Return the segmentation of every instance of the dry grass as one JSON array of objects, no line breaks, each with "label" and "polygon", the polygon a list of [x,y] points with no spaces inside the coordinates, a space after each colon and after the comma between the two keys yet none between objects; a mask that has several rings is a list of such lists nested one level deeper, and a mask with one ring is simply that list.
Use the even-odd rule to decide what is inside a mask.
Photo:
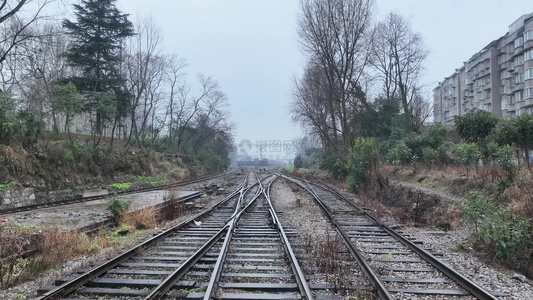
[{"label": "dry grass", "polygon": [[308,252],[312,254],[319,268],[325,276],[325,280],[330,283],[333,284],[338,291],[344,291],[352,284],[348,277],[351,272],[351,266],[345,262],[346,258],[343,254],[346,253],[346,248],[335,232],[328,231],[318,234],[315,232],[306,232],[303,238],[305,246]]},{"label": "dry grass", "polygon": [[131,228],[139,229],[143,229],[154,228],[156,225],[156,215],[155,211],[153,207],[146,207],[139,209],[134,207],[133,212],[126,213],[121,216],[121,223]]},{"label": "dry grass", "polygon": [[484,181],[485,182],[494,182],[500,179],[505,178],[507,174],[506,173],[500,166],[496,165],[484,165],[486,166],[479,167],[477,174],[480,180]]},{"label": "dry grass", "polygon": [[162,222],[167,221],[171,221],[179,217],[185,209],[185,205],[177,202],[179,198],[178,194],[179,190],[175,188],[168,191],[161,209],[160,220]]},{"label": "dry grass", "polygon": [[382,202],[383,196],[384,191],[389,191],[385,188],[388,186],[388,180],[384,177],[380,175],[377,169],[373,168],[370,173],[369,178],[369,183],[360,188],[357,195],[361,205],[362,206],[371,211],[375,215],[379,217],[383,216],[386,212],[386,209]]},{"label": "dry grass", "polygon": [[[15,148],[10,146],[0,145],[0,157],[4,157],[4,168],[6,168],[6,175],[10,173],[16,174],[23,173],[29,173],[29,170],[31,170],[32,161],[30,156],[27,151],[20,147]],[[0,180],[4,181],[3,180],[1,174],[0,176]]]},{"label": "dry grass", "polygon": [[98,248],[87,235],[70,231],[48,230],[37,232],[28,229],[10,228],[0,228],[0,254],[2,259],[0,261],[0,288],[4,289],[23,281],[55,265],[65,262],[74,257],[87,254],[94,251]]},{"label": "dry grass", "polygon": [[175,181],[179,181],[177,182],[183,181],[187,179],[187,174],[184,172],[173,171],[169,173],[169,176]]},{"label": "dry grass", "polygon": [[505,200],[508,202],[508,205],[513,211],[516,214],[523,217],[533,219],[533,176],[532,172],[525,167],[522,167],[519,171],[514,181],[509,188],[506,189],[503,195]]}]

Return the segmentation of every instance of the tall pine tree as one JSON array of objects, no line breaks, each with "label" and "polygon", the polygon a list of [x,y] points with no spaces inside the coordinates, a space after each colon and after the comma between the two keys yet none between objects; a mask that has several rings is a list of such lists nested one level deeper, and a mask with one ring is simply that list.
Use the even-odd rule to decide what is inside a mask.
[{"label": "tall pine tree", "polygon": [[72,44],[65,55],[72,66],[80,68],[84,76],[71,79],[76,83],[79,90],[89,95],[92,100],[88,106],[96,115],[95,133],[102,134],[103,118],[105,113],[101,111],[102,106],[98,101],[105,98],[95,96],[105,93],[117,96],[122,94],[119,89],[123,80],[119,71],[119,65],[121,61],[120,53],[124,39],[134,34],[133,25],[128,19],[128,14],[121,13],[115,6],[116,0],[82,0],[80,4],[73,4],[77,21],[64,20],[63,24],[71,38]]}]

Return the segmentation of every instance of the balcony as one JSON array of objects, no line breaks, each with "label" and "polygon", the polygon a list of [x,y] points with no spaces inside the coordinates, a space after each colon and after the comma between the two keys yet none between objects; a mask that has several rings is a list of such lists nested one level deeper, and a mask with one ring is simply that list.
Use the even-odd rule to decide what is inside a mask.
[{"label": "balcony", "polygon": [[523,46],[523,49],[526,50],[532,48],[533,48],[533,40],[529,40],[525,42]]},{"label": "balcony", "polygon": [[523,90],[524,88],[524,82],[520,82],[522,83],[517,83],[513,86],[512,86],[511,90],[512,88],[512,92],[515,92],[519,90]]}]

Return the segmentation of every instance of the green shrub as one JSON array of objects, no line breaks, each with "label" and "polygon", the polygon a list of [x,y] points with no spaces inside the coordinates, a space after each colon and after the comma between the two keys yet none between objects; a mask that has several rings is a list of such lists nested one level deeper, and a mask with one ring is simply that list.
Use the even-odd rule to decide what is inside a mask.
[{"label": "green shrub", "polygon": [[530,219],[523,218],[513,214],[511,210],[497,204],[492,200],[477,191],[472,191],[467,194],[465,198],[465,202],[458,205],[459,210],[464,218],[473,222],[475,226],[473,235],[474,239],[474,245],[493,254],[496,257],[508,264],[522,264],[529,261],[529,257],[530,247],[533,246],[533,225]]},{"label": "green shrub", "polygon": [[348,184],[351,191],[355,192],[366,183],[368,182],[369,176],[372,169],[377,166],[379,154],[377,140],[372,138],[357,138],[354,143],[354,144],[350,149],[348,155],[348,161],[346,167],[349,177]]},{"label": "green shrub", "polygon": [[502,192],[512,184],[516,176],[517,172],[517,168],[512,160],[513,146],[505,145],[498,148],[496,155],[496,160],[498,164],[506,173],[506,177],[498,180],[496,184],[498,191]]},{"label": "green shrub", "polygon": [[345,179],[347,175],[347,171],[345,163],[341,160],[336,158],[331,154],[325,154],[323,160],[321,164],[321,168],[328,171],[335,179],[339,180],[343,180]]},{"label": "green shrub", "polygon": [[462,164],[466,166],[466,174],[468,179],[469,171],[470,167],[474,164],[476,164],[480,154],[478,147],[476,143],[461,143],[453,146],[453,153],[457,155],[458,159]]},{"label": "green shrub", "polygon": [[121,218],[129,209],[130,205],[130,201],[124,200],[122,200],[118,198],[113,198],[107,201],[107,207],[108,209],[114,217],[115,221],[119,222]]},{"label": "green shrub", "polygon": [[438,150],[429,147],[426,147],[422,148],[422,157],[425,163],[429,166],[433,164],[437,163],[438,160],[440,156],[440,154]]},{"label": "green shrub", "polygon": [[479,191],[469,191],[465,197],[465,201],[458,204],[457,206],[461,213],[462,217],[474,223],[475,227],[475,231],[479,231],[480,223],[488,217],[496,208],[496,204],[485,196]]},{"label": "green shrub", "polygon": [[391,163],[395,163],[398,162],[402,164],[409,163],[413,157],[411,149],[409,148],[405,142],[405,141],[401,140],[396,143],[395,146],[388,151],[386,156],[386,160]]}]

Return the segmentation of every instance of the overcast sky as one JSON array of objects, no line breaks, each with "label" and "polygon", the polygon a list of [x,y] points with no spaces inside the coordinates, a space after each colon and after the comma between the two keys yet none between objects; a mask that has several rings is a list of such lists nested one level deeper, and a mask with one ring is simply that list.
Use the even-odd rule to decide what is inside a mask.
[{"label": "overcast sky", "polygon": [[[164,52],[174,53],[188,61],[186,72],[192,77],[199,73],[211,75],[218,81],[230,104],[231,118],[236,124],[236,142],[247,139],[253,142],[260,140],[289,140],[303,135],[298,126],[291,121],[288,108],[291,97],[292,79],[302,74],[305,63],[297,42],[296,30],[299,0],[117,0],[120,10],[130,14],[133,22],[139,17],[151,16],[156,24],[162,28]],[[431,97],[431,90],[445,77],[450,75],[475,53],[493,40],[506,33],[509,25],[522,15],[533,11],[533,0],[451,0],[439,1],[417,0],[377,0],[375,10],[376,22],[392,10],[409,19],[413,30],[421,34],[430,53],[425,65],[423,82],[427,87],[427,96]]]}]

